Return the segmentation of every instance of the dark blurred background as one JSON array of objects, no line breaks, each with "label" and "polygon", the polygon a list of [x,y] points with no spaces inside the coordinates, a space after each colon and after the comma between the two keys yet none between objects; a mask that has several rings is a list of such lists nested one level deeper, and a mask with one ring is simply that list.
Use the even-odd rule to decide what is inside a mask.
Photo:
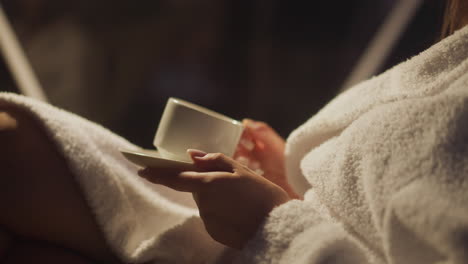
[{"label": "dark blurred background", "polygon": [[[369,42],[392,9],[396,1],[388,0],[317,1],[257,0],[204,0],[192,1],[170,0],[102,0],[98,1],[28,0],[0,0],[51,103],[99,123],[141,146],[150,147],[155,130],[168,97],[179,97],[207,107],[237,119],[247,117],[265,121],[278,130],[285,137],[295,128],[308,119],[337,94]],[[443,0],[425,0],[388,57],[377,72],[381,72],[427,48],[438,40],[443,8]],[[18,92],[3,61],[0,67],[0,90]]]}]

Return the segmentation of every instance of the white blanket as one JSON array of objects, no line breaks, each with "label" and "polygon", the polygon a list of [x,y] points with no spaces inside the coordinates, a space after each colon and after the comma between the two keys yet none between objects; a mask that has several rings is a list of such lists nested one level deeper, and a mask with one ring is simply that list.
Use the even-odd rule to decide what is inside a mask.
[{"label": "white blanket", "polygon": [[112,248],[123,260],[134,263],[152,260],[156,263],[338,263],[468,263],[468,118],[468,26],[423,53],[379,76],[357,86],[336,98],[319,113],[290,135],[286,152],[288,176],[295,189],[305,194],[304,201],[294,200],[274,209],[244,250],[237,252],[230,251],[212,240],[205,232],[196,211],[184,195],[159,187],[150,186],[136,176],[136,167],[125,160],[118,151],[119,147],[136,148],[125,140],[98,126],[71,114],[33,100],[9,94],[0,94],[0,99],[26,108],[40,118],[66,158]]}]

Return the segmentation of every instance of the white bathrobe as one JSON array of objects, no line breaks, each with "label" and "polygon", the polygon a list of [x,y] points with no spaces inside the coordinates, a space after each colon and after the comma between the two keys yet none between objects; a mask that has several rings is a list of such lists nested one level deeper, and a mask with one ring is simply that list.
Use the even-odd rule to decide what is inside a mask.
[{"label": "white bathrobe", "polygon": [[360,84],[337,97],[316,115],[292,133],[288,140],[286,153],[288,177],[294,188],[305,195],[303,201],[293,200],[274,209],[260,227],[257,233],[242,251],[229,250],[213,240],[207,235],[192,203],[187,195],[149,184],[136,176],[137,167],[124,159],[118,152],[119,148],[138,148],[123,139],[100,127],[74,115],[30,99],[10,94],[0,94],[0,99],[28,109],[42,121],[68,162],[111,247],[123,260],[136,263],[147,261],[156,263],[350,263],[468,263],[468,140],[468,26],[417,56],[370,80]]}]

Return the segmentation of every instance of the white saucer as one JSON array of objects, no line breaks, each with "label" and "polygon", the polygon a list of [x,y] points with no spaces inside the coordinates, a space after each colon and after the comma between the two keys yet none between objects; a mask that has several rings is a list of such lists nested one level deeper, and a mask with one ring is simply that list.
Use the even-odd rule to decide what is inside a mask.
[{"label": "white saucer", "polygon": [[194,166],[193,163],[183,161],[164,158],[159,154],[157,150],[144,149],[140,150],[136,150],[120,149],[119,151],[123,154],[125,158],[134,163],[143,167],[164,168],[171,168],[187,170],[194,170]]}]

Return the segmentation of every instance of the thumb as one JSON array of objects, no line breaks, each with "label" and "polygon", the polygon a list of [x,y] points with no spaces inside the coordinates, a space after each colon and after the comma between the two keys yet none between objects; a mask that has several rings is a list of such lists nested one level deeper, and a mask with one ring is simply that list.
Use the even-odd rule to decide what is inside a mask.
[{"label": "thumb", "polygon": [[248,119],[244,119],[244,125],[246,126],[246,130],[255,141],[255,146],[253,149],[254,153],[258,156],[259,159],[263,159],[274,154],[283,154],[285,149],[285,140],[272,128],[267,124],[263,122],[255,121]]},{"label": "thumb", "polygon": [[221,171],[232,172],[236,162],[232,159],[221,153],[206,153],[202,151],[193,149],[186,150],[194,162],[195,166],[203,170],[208,171]]}]

